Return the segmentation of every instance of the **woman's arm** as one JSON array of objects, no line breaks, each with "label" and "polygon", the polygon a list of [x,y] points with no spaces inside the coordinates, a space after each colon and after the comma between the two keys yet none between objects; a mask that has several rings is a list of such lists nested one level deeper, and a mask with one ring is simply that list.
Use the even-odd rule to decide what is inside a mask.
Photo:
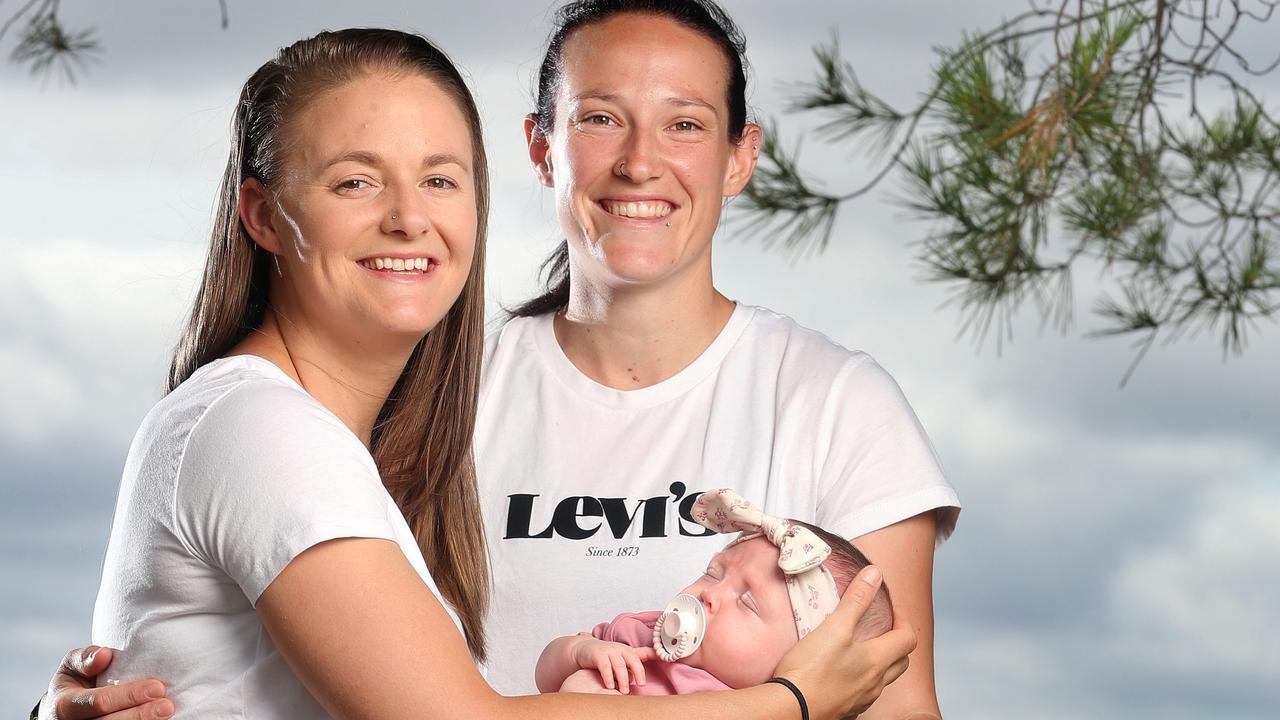
[{"label": "woman's arm", "polygon": [[902,677],[885,691],[880,699],[860,717],[864,720],[901,720],[913,715],[920,718],[941,717],[934,682],[933,637],[932,574],[936,533],[935,512],[928,511],[857,538],[851,541],[883,571],[896,611],[909,622],[915,631],[918,642],[910,657],[910,667]]},{"label": "woman's arm", "polygon": [[[307,688],[332,715],[343,720],[396,717],[547,718],[636,718],[731,716],[745,720],[796,716],[796,701],[787,689],[773,684],[739,691],[656,698],[561,694],[506,698],[494,693],[476,670],[460,633],[432,592],[422,583],[394,542],[349,538],[319,543],[293,559],[260,597],[256,607],[277,647]],[[905,655],[914,645],[914,632],[902,627],[871,641],[852,643],[853,628],[879,583],[861,578],[851,585],[839,608],[820,629],[806,637],[781,663],[778,670],[805,691],[814,719],[839,717],[863,708],[905,669]]]}]

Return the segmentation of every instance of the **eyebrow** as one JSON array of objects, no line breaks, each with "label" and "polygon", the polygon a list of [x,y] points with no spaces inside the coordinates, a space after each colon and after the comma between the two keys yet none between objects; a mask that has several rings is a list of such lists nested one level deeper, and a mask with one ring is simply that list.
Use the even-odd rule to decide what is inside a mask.
[{"label": "eyebrow", "polygon": [[[677,107],[695,106],[705,108],[719,116],[719,111],[714,105],[698,98],[687,96],[673,96],[662,101],[667,105]],[[599,91],[587,91],[570,98],[575,102],[590,99],[601,100],[607,102],[619,102],[620,96],[616,94]]]},{"label": "eyebrow", "polygon": [[[383,163],[383,156],[370,151],[354,150],[342,154],[331,159],[323,166],[327,168],[343,162],[353,162],[376,166]],[[469,170],[466,162],[453,152],[441,152],[429,155],[424,158],[423,167],[436,167],[448,164],[454,164],[465,170]]]}]

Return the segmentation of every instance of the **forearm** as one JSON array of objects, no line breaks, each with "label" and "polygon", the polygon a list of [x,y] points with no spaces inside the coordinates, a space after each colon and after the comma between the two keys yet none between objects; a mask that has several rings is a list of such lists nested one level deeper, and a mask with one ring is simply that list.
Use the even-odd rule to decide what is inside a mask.
[{"label": "forearm", "polygon": [[859,720],[900,720],[941,716],[936,693],[934,675],[932,576],[936,528],[934,513],[929,511],[855,539],[854,543],[883,573],[896,609],[909,621],[917,635],[917,646],[909,656],[910,666],[898,680],[886,687],[880,698],[861,716]]},{"label": "forearm", "polygon": [[538,659],[535,670],[535,683],[540,693],[553,693],[559,690],[565,679],[581,668],[573,659],[575,646],[582,641],[584,636],[575,635],[558,638],[549,643]]},{"label": "forearm", "polygon": [[731,717],[737,720],[798,720],[800,713],[796,698],[785,688],[775,683],[751,688],[724,692],[709,692],[675,696],[647,697],[572,693],[500,698],[496,717],[530,720],[592,720],[605,717],[620,720],[685,720],[704,717]]}]

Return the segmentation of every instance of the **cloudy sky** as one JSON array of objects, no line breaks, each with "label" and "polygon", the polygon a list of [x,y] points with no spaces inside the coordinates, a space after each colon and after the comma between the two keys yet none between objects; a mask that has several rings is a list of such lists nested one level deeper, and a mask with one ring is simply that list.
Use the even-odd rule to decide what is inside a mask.
[{"label": "cloudy sky", "polygon": [[[881,192],[843,210],[832,249],[817,258],[795,261],[722,228],[715,269],[726,295],[785,312],[847,345],[869,351],[896,376],[928,429],[965,505],[957,533],[940,551],[936,579],[939,689],[943,710],[955,718],[1265,718],[1280,704],[1280,379],[1280,326],[1262,323],[1243,358],[1223,359],[1215,339],[1206,335],[1152,351],[1126,389],[1117,386],[1133,355],[1127,340],[1082,340],[1094,323],[1087,312],[1105,276],[1088,267],[1075,275],[1077,326],[1066,336],[1041,328],[1033,310],[1015,320],[1015,338],[1000,354],[957,337],[958,314],[945,303],[948,288],[924,283],[910,244],[927,231]],[[537,262],[556,240],[548,196],[536,188],[522,154],[521,125],[552,2],[230,2],[231,27],[219,31],[216,1],[103,3],[68,0],[61,11],[66,23],[95,26],[107,51],[77,87],[39,82],[0,62],[3,127],[0,140],[0,594],[0,716],[25,714],[65,649],[85,643],[120,470],[137,422],[160,393],[167,356],[194,289],[225,149],[230,109],[242,81],[279,46],[328,27],[383,25],[424,32],[469,70],[485,118],[494,182],[490,265],[493,301],[511,303],[532,291]],[[810,47],[838,29],[846,54],[867,84],[906,107],[928,78],[932,48],[1026,8],[1016,0],[949,3],[806,0],[726,3],[746,32],[755,73],[751,103],[760,113],[783,115],[787,83],[812,75]],[[852,187],[868,173],[857,156],[810,142],[806,165],[834,189]],[[1277,107],[1280,77],[1254,84]],[[807,121],[787,116],[783,126],[795,134]]]}]

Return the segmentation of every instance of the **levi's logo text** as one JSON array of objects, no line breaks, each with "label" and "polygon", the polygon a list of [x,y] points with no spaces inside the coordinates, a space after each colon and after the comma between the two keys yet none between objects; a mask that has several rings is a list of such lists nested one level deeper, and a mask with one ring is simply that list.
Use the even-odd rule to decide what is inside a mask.
[{"label": "levi's logo text", "polygon": [[669,487],[669,494],[640,499],[617,497],[570,496],[558,500],[537,494],[509,494],[504,540],[521,539],[547,539],[558,537],[573,540],[624,538],[632,527],[638,527],[640,538],[677,536],[702,537],[715,533],[693,521],[691,514],[692,505],[701,491],[687,492],[684,483],[674,481]]}]

